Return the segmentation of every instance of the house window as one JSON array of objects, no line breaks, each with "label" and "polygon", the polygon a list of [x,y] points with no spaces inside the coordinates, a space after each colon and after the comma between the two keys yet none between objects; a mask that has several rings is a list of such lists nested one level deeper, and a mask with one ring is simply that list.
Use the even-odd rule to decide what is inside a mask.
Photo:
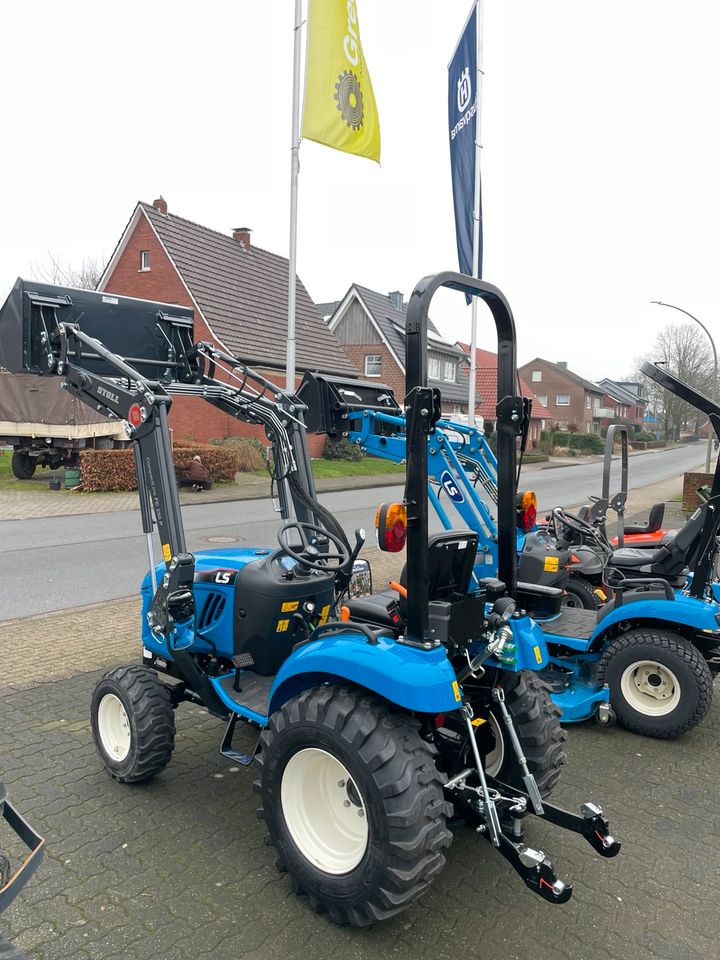
[{"label": "house window", "polygon": [[557,394],[556,397],[556,406],[570,406],[570,394]]},{"label": "house window", "polygon": [[372,355],[365,355],[364,362],[364,371],[366,376],[379,376],[381,372],[381,355],[374,354]]},{"label": "house window", "polygon": [[590,410],[592,407],[592,399],[589,393],[586,397],[586,409]]},{"label": "house window", "polygon": [[445,360],[444,365],[444,381],[456,382],[457,376],[457,363],[453,360]]},{"label": "house window", "polygon": [[533,370],[531,374],[531,378],[532,382],[542,382],[542,370]]},{"label": "house window", "polygon": [[140,271],[145,272],[150,270],[150,250],[142,250],[140,253]]},{"label": "house window", "polygon": [[428,375],[429,379],[437,380],[441,380],[441,359],[437,356],[430,355],[428,358]]},{"label": "house window", "polygon": [[462,408],[461,404],[457,403],[453,403],[453,409],[452,411],[454,415],[461,414],[462,414]]},{"label": "house window", "polygon": [[548,396],[546,395],[537,395],[537,399],[539,404],[545,407],[547,407],[548,400]]}]

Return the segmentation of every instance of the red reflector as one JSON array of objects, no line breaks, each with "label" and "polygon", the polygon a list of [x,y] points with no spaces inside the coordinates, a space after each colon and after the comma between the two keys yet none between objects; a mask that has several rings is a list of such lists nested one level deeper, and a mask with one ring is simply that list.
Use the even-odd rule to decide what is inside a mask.
[{"label": "red reflector", "polygon": [[437,714],[434,721],[436,729],[440,729],[444,725],[445,721],[445,714]]},{"label": "red reflector", "polygon": [[142,417],[141,410],[139,404],[133,404],[130,408],[128,414],[128,420],[131,425],[135,427],[139,426],[142,421]]},{"label": "red reflector", "polygon": [[581,563],[581,559],[574,554],[571,554],[570,562],[573,564],[577,564]]}]

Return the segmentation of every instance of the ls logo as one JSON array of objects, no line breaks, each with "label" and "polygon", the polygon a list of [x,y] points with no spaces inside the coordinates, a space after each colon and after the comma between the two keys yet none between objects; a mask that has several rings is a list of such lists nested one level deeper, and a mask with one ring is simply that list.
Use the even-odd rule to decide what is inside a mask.
[{"label": "ls logo", "polygon": [[462,113],[466,110],[470,101],[472,92],[472,86],[470,76],[470,71],[469,67],[465,67],[457,83],[457,103],[459,112]]},{"label": "ls logo", "polygon": [[461,503],[464,502],[464,497],[462,493],[459,489],[454,479],[449,471],[445,470],[441,475],[440,480],[441,486],[452,500],[457,503]]}]

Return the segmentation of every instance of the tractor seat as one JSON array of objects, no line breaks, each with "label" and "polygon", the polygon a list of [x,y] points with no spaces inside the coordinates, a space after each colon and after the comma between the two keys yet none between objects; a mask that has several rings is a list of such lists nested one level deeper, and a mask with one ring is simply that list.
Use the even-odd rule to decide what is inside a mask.
[{"label": "tractor seat", "polygon": [[669,578],[677,577],[693,562],[707,511],[707,504],[696,510],[684,526],[672,537],[663,538],[663,543],[655,550],[636,548],[622,548],[615,550],[608,563],[609,567]]},{"label": "tractor seat", "polygon": [[665,552],[662,546],[654,550],[639,548],[620,548],[614,551],[610,563],[613,567],[632,568],[646,566],[650,567],[653,562],[653,558],[662,550]]}]

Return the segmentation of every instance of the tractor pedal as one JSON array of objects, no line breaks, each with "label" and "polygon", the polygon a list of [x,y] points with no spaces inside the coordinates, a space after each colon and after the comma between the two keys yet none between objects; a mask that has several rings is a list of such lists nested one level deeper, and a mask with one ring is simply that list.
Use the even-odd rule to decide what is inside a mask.
[{"label": "tractor pedal", "polygon": [[231,659],[236,668],[245,669],[253,666],[255,662],[253,656],[249,653],[240,653],[232,656]]},{"label": "tractor pedal", "polygon": [[221,755],[230,761],[244,765],[249,765],[254,760],[254,755],[249,755],[233,749],[232,744],[236,723],[238,718],[238,714],[234,713],[230,716],[221,745],[220,750]]}]

